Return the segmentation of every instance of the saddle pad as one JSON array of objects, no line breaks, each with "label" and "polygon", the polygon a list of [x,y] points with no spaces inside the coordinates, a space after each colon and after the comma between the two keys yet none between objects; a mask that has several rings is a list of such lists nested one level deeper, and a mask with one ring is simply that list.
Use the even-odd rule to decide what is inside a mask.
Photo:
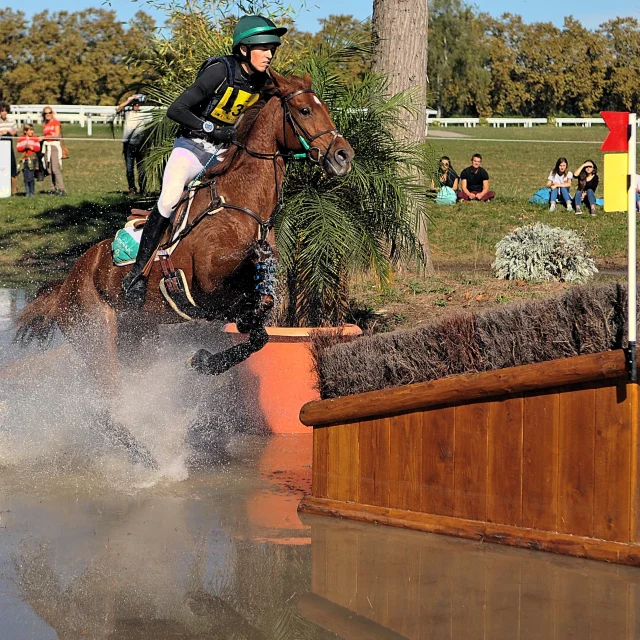
[{"label": "saddle pad", "polygon": [[[116,266],[126,266],[135,262],[144,226],[143,221],[146,221],[146,216],[135,213],[140,210],[132,210],[132,214],[129,218],[124,227],[118,231],[111,246],[113,261]],[[190,190],[189,198],[181,207],[187,206],[186,214],[181,217],[181,222],[178,228],[174,229],[171,240],[173,240],[183,231],[187,224],[191,207],[196,190]],[[165,250],[166,254],[171,255],[177,246],[177,243],[171,245]],[[153,260],[158,262],[159,258],[157,254]],[[177,212],[172,215],[172,219],[175,219]]]}]

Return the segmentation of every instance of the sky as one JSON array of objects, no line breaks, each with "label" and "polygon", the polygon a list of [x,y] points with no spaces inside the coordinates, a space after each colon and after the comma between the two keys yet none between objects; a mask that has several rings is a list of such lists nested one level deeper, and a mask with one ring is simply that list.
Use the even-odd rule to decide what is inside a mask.
[{"label": "sky", "polygon": [[[640,20],[640,3],[636,0],[609,0],[605,3],[584,3],[582,7],[575,3],[558,4],[557,0],[520,0],[516,2],[512,0],[481,0],[474,3],[480,10],[498,16],[506,12],[520,14],[526,22],[550,21],[561,27],[565,15],[573,14],[586,28],[594,28],[603,22],[618,16],[631,16]],[[99,7],[112,8],[123,21],[128,21],[140,8],[152,14],[159,23],[163,21],[163,15],[150,9],[144,0],[133,2],[129,0],[111,0],[107,3],[100,0],[57,0],[50,2],[43,0],[30,0],[25,6],[20,8],[29,16],[44,9],[75,11],[90,7]],[[297,20],[298,29],[309,31],[318,31],[318,18],[334,14],[350,14],[359,19],[366,19],[372,12],[373,0],[307,0],[307,9],[301,12]],[[0,7],[16,9],[16,4],[0,0]]]}]

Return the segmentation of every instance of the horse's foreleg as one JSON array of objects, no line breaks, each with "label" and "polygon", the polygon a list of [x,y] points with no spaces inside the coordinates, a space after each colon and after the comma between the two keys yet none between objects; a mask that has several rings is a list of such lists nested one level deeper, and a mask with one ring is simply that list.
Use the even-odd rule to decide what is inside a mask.
[{"label": "horse's foreleg", "polygon": [[264,327],[260,326],[249,331],[248,341],[217,353],[213,354],[204,349],[200,349],[187,361],[187,365],[192,367],[199,373],[211,375],[218,375],[224,372],[247,359],[250,355],[263,348],[268,341],[268,334]]}]

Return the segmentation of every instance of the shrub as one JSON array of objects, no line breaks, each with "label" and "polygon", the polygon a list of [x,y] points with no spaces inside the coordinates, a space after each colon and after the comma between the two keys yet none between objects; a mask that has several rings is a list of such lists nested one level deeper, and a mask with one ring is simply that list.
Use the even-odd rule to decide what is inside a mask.
[{"label": "shrub", "polygon": [[598,271],[583,239],[571,230],[552,227],[540,223],[521,227],[504,237],[496,246],[496,259],[492,266],[498,278],[517,280],[549,280],[569,282],[586,282]]},{"label": "shrub", "polygon": [[620,285],[609,284],[596,286],[575,286],[562,296],[497,307],[482,312],[452,315],[420,328],[364,337],[347,344],[316,341],[314,353],[321,397],[331,398],[442,378],[452,375],[485,371],[601,352],[626,346],[626,291]]}]

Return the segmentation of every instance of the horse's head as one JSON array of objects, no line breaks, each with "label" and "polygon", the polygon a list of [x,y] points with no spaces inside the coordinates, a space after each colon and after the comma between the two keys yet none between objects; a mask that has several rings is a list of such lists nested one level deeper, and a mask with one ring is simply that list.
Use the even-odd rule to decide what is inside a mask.
[{"label": "horse's head", "polygon": [[343,177],[350,171],[354,153],[353,149],[337,129],[330,115],[327,107],[312,90],[310,77],[308,73],[302,78],[294,76],[287,78],[271,71],[276,95],[280,98],[284,116],[281,137],[278,141],[281,147],[290,151],[304,153],[309,161],[320,166],[329,174]]}]

